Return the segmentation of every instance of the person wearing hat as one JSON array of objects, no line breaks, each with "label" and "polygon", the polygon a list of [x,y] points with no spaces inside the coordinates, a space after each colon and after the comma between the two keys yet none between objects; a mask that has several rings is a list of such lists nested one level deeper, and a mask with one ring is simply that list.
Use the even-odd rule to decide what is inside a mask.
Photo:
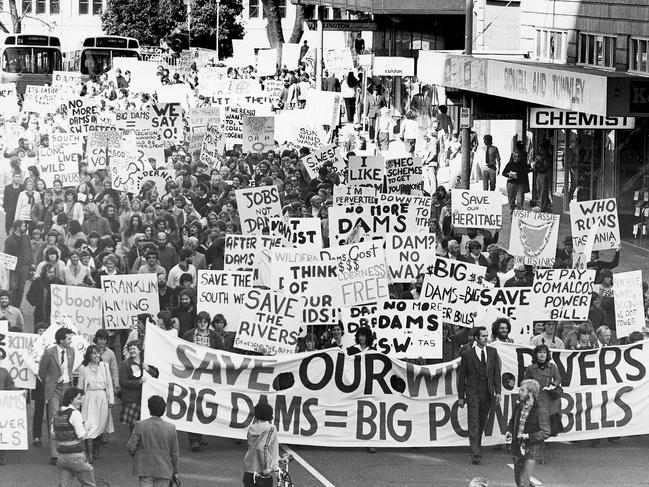
[{"label": "person wearing hat", "polygon": [[555,256],[558,259],[562,261],[567,261],[570,267],[572,264],[573,241],[571,236],[566,236],[563,243],[564,247],[563,249],[558,249]]},{"label": "person wearing hat", "polygon": [[528,287],[532,286],[532,279],[527,271],[525,264],[519,262],[513,265],[514,276],[504,282],[504,287]]},{"label": "person wearing hat", "polygon": [[179,459],[179,445],[175,426],[161,418],[164,414],[167,406],[165,401],[160,395],[153,395],[148,399],[147,404],[151,417],[136,423],[127,445],[127,450],[133,458],[133,475],[138,478],[140,486],[159,486],[176,485],[170,482],[178,475]]},{"label": "person wearing hat", "polygon": [[244,487],[273,487],[273,473],[279,463],[279,446],[276,429],[272,422],[273,418],[273,408],[266,402],[259,401],[254,408],[254,421],[248,429],[247,438],[248,447],[244,459],[244,470],[243,483]]}]

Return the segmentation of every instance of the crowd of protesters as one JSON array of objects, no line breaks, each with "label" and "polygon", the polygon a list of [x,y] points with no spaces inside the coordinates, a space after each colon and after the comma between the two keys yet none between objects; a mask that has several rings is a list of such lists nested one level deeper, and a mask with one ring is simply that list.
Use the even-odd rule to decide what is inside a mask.
[{"label": "crowd of protesters", "polygon": [[[321,219],[324,246],[328,246],[328,210],[333,204],[333,187],[341,182],[331,163],[325,163],[313,180],[299,160],[310,150],[285,143],[263,154],[245,154],[238,147],[226,151],[212,167],[184,142],[166,149],[163,159],[151,161],[155,169],[167,169],[175,176],[166,184],[164,195],[145,183],[137,195],[115,191],[106,170],[89,173],[87,159],[79,163],[80,185],[64,188],[59,180],[48,188],[34,161],[39,148],[48,146],[50,136],[60,130],[59,113],[23,113],[11,124],[18,138],[3,138],[4,156],[10,169],[0,175],[0,187],[7,231],[4,252],[17,258],[16,268],[0,279],[0,318],[8,321],[10,330],[42,333],[49,325],[52,303],[51,284],[100,287],[102,275],[156,273],[159,286],[160,313],[140,316],[133,331],[98,331],[78,371],[67,370],[62,383],[43,360],[34,399],[33,445],[40,445],[44,404],[48,402],[58,436],[65,439],[62,449],[52,450],[52,461],[66,466],[83,452],[90,461],[99,459],[103,436],[114,431],[112,408],[119,402],[119,420],[133,432],[128,450],[137,455],[144,427],[138,427],[143,382],[154,373],[143,364],[143,345],[147,322],[185,340],[215,349],[245,353],[234,346],[235,329],[222,315],[197,312],[197,270],[223,270],[226,234],[242,234],[235,189],[274,185],[279,189],[283,214],[288,217],[313,217]],[[619,264],[619,249],[611,261],[604,261],[594,252],[589,267],[598,271],[587,322],[546,321],[533,324],[534,363],[524,376],[541,384],[541,391],[527,383],[525,399],[532,396],[549,415],[553,434],[560,432],[557,404],[546,388],[557,383],[557,369],[551,366],[550,349],[582,350],[616,344],[613,269]],[[388,109],[389,101],[384,86],[349,73],[341,79],[325,72],[322,89],[341,92],[344,102],[344,119],[354,131],[338,130],[333,139],[343,148],[345,157],[368,147],[357,123],[368,119],[369,140],[381,153],[399,137],[408,153],[415,153],[418,127],[411,114],[407,114],[398,131]],[[499,242],[499,233],[473,230],[459,232],[451,225],[451,187],[439,186],[433,191],[429,231],[437,236],[437,255],[486,267],[486,280],[499,287],[530,286],[533,282],[533,269],[516,261]],[[130,73],[119,74],[113,82],[106,74],[85,83],[80,95],[98,97],[105,111],[145,109],[156,100],[154,95],[129,92]],[[298,353],[338,346],[350,355],[376,349],[372,329],[363,325],[352,337],[340,323],[327,327],[312,327],[299,342]],[[431,167],[448,166],[457,155],[458,143],[445,107],[440,107],[419,151]],[[302,109],[314,78],[304,69],[280,71],[274,79],[284,81],[283,93],[275,102],[275,109]],[[511,210],[522,207],[526,166],[522,145],[517,147],[504,170]],[[444,324],[443,359],[417,358],[416,363],[429,364],[455,360],[471,343],[470,328]],[[495,176],[500,172],[500,158],[488,135],[485,139],[487,167],[484,173],[485,189],[495,190]],[[58,330],[52,360],[62,359],[70,368],[74,358],[69,353],[69,329]],[[421,292],[422,278],[409,285],[390,284],[391,298],[417,299]],[[493,323],[491,341],[512,342],[510,321],[503,318]],[[161,66],[157,73],[163,84],[187,83],[195,90],[197,77],[182,77]],[[572,267],[572,239],[568,236],[556,254],[555,268]],[[228,70],[227,77],[254,78],[253,67]],[[199,451],[206,443],[201,435],[189,434],[190,450]],[[25,298],[34,309],[34,323],[26,323],[22,313]],[[177,457],[166,468],[170,477],[177,472]],[[151,413],[159,419],[161,405],[154,400]],[[638,331],[624,340],[630,343],[644,338]],[[549,209],[544,196],[535,211]],[[537,449],[536,458],[544,461],[544,448]],[[266,420],[269,413],[263,410],[258,419]],[[545,169],[540,158],[534,170]],[[149,476],[147,469],[140,469],[141,476]],[[199,95],[199,104],[208,101]]]}]

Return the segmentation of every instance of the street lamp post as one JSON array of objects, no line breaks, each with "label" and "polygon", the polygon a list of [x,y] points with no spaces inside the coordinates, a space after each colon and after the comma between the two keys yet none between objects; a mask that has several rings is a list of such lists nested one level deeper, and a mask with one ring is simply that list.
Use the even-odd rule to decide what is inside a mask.
[{"label": "street lamp post", "polygon": [[220,0],[216,0],[217,7],[216,34],[216,57],[215,62],[218,63],[220,59],[219,56],[219,41],[220,19],[220,5],[221,1]]},{"label": "street lamp post", "polygon": [[[462,129],[462,140],[461,153],[462,157],[461,176],[461,185],[462,189],[470,189],[471,159],[471,130],[469,126]],[[473,50],[473,22],[474,0],[466,0],[465,36],[465,56],[472,56]],[[464,90],[463,99],[463,108],[470,110],[471,106],[471,100],[468,93]]]}]

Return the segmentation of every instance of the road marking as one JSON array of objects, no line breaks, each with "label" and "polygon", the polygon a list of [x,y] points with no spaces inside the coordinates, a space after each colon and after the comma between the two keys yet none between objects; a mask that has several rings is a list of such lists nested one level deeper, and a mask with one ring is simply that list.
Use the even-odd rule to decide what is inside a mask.
[{"label": "road marking", "polygon": [[[533,477],[530,477],[530,485],[534,487],[543,487],[543,483],[539,480]],[[513,471],[514,469],[514,465],[512,464],[507,464]]]},{"label": "road marking", "polygon": [[288,446],[282,444],[282,448],[291,455],[314,477],[325,487],[335,487],[335,485],[328,480],[312,466],[303,458]]}]

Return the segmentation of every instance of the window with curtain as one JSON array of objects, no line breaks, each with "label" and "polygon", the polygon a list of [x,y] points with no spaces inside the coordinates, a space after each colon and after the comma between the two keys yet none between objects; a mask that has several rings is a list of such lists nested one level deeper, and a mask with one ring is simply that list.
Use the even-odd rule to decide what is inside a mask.
[{"label": "window with curtain", "polygon": [[46,0],[36,0],[36,8],[35,13],[38,14],[45,14],[46,12]]},{"label": "window with curtain", "polygon": [[60,14],[60,0],[50,0],[50,13],[51,15]]},{"label": "window with curtain", "polygon": [[102,14],[103,4],[102,0],[92,0],[92,11],[93,15],[100,15]]},{"label": "window with curtain", "polygon": [[89,0],[79,0],[79,14],[88,14],[89,12]]}]

